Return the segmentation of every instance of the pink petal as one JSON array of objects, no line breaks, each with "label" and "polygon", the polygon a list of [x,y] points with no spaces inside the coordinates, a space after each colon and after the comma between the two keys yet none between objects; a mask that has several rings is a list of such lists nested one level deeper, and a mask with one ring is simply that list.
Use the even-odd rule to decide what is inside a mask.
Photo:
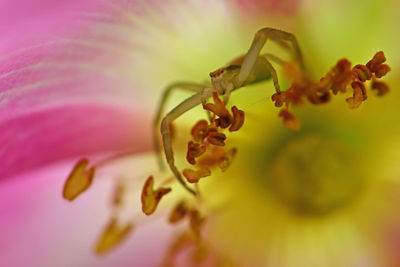
[{"label": "pink petal", "polygon": [[94,186],[72,203],[65,201],[61,196],[61,189],[70,169],[71,162],[67,161],[57,165],[19,176],[10,182],[2,183],[0,190],[0,234],[0,266],[18,267],[33,266],[49,267],[86,266],[155,266],[160,262],[171,232],[171,227],[163,220],[157,220],[137,227],[125,242],[119,247],[104,257],[96,257],[93,252],[93,247],[100,233],[111,215],[110,211],[106,209],[113,187],[112,179],[103,179],[95,180]]},{"label": "pink petal", "polygon": [[246,15],[256,14],[260,16],[266,15],[266,14],[274,16],[287,15],[293,14],[297,11],[300,6],[301,2],[300,0],[235,0],[239,6],[241,11]]},{"label": "pink petal", "polygon": [[0,153],[0,173],[1,181],[16,173],[64,158],[81,156],[104,151],[117,150],[132,150],[138,152],[148,150],[151,146],[149,132],[151,128],[148,117],[142,115],[140,110],[130,112],[105,106],[77,105],[67,105],[28,114],[2,122],[0,126],[0,142],[1,146]]},{"label": "pink petal", "polygon": [[61,0],[38,0],[34,1],[26,0],[3,0],[0,4],[0,36],[2,36],[0,44],[0,54],[21,47],[25,47],[39,41],[48,40],[54,34],[61,34],[70,28],[77,22],[77,18],[81,16],[83,11],[91,10],[95,6],[99,4],[99,1],[91,0],[80,1],[76,0],[65,1]]}]

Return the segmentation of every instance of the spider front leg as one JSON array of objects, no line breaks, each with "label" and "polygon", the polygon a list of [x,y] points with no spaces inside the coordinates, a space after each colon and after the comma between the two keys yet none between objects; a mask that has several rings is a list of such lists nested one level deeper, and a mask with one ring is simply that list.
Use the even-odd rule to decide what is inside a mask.
[{"label": "spider front leg", "polygon": [[157,156],[160,169],[164,169],[165,167],[164,163],[161,157],[161,146],[159,137],[158,126],[160,122],[163,110],[168,99],[172,92],[177,89],[181,89],[192,92],[197,93],[202,92],[206,86],[202,84],[193,83],[185,82],[176,82],[166,87],[164,91],[154,119],[153,126],[153,137],[154,149]]},{"label": "spider front leg", "polygon": [[179,183],[181,183],[184,188],[194,195],[198,195],[196,191],[188,186],[184,180],[180,172],[175,165],[175,163],[172,146],[170,127],[169,126],[173,121],[189,110],[200,104],[202,100],[202,93],[199,93],[192,96],[181,103],[169,112],[163,119],[161,123],[161,127],[160,129],[164,146],[164,150],[167,162],[171,170],[177,179]]},{"label": "spider front leg", "polygon": [[291,42],[295,58],[301,68],[304,69],[304,64],[299,46],[297,41],[294,35],[290,33],[284,31],[271,28],[263,28],[256,33],[250,48],[245,57],[243,61],[239,75],[239,82],[245,82],[253,69],[256,62],[259,57],[260,53],[266,42],[268,38],[276,42],[281,43],[285,41]]}]

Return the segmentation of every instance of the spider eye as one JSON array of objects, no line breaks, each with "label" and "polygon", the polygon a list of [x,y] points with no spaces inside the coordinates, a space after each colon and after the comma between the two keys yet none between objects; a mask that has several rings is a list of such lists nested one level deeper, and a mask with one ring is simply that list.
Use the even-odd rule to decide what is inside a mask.
[{"label": "spider eye", "polygon": [[217,69],[217,70],[212,72],[209,74],[211,78],[214,78],[219,76],[224,72],[226,68],[219,68],[221,69]]}]

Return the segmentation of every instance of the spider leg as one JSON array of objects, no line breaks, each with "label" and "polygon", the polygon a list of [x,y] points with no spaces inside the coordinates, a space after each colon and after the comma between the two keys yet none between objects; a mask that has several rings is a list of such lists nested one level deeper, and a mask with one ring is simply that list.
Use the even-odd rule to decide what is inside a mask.
[{"label": "spider leg", "polygon": [[160,131],[161,131],[165,154],[167,162],[171,170],[179,182],[187,190],[191,193],[195,195],[198,193],[195,190],[189,187],[184,180],[180,172],[175,165],[175,163],[171,139],[171,134],[169,126],[173,121],[189,110],[200,104],[204,97],[202,93],[198,93],[188,98],[178,105],[168,113],[163,119],[161,123]]},{"label": "spider leg", "polygon": [[298,63],[302,69],[304,69],[304,65],[301,53],[296,37],[292,34],[284,31],[271,28],[263,28],[256,33],[250,48],[245,57],[239,74],[239,81],[244,83],[249,76],[258,58],[260,53],[266,42],[268,38],[278,43],[282,43],[282,40],[290,42],[292,45],[295,57]]},{"label": "spider leg", "polygon": [[153,125],[153,141],[155,152],[157,156],[160,169],[163,170],[165,166],[161,156],[161,146],[158,129],[158,126],[161,120],[162,113],[165,107],[166,102],[173,91],[177,89],[181,89],[192,92],[197,93],[203,91],[206,86],[201,84],[186,82],[176,82],[166,87],[164,91],[159,105],[158,106],[154,120]]},{"label": "spider leg", "polygon": [[258,67],[262,67],[266,69],[269,73],[270,74],[274,84],[275,89],[277,93],[280,93],[280,86],[278,81],[278,77],[275,69],[266,57],[262,57],[260,56],[257,62],[258,66]]},{"label": "spider leg", "polygon": [[287,62],[283,60],[277,56],[269,53],[265,53],[267,54],[262,54],[261,57],[263,57],[270,61],[272,61],[277,64],[281,66],[282,66]]}]

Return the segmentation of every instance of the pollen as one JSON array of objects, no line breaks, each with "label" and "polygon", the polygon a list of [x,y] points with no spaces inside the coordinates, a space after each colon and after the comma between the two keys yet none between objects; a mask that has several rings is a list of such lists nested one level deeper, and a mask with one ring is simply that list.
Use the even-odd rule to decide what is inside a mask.
[{"label": "pollen", "polygon": [[108,252],[113,248],[121,243],[129,234],[133,229],[133,224],[129,223],[123,226],[120,226],[117,219],[115,218],[111,218],[111,220],[102,233],[96,245],[95,252],[100,255],[104,254]]},{"label": "pollen", "polygon": [[85,158],[78,161],[73,168],[71,172],[64,185],[63,192],[63,197],[68,200],[72,201],[82,193],[88,189],[92,183],[95,171],[94,167],[87,168],[89,165],[89,161]]},{"label": "pollen", "polygon": [[146,181],[143,187],[142,193],[141,196],[142,210],[146,215],[150,215],[155,212],[156,209],[160,201],[163,197],[164,196],[171,191],[171,188],[166,188],[162,187],[156,190],[154,190],[154,180],[153,176],[150,176]]}]

